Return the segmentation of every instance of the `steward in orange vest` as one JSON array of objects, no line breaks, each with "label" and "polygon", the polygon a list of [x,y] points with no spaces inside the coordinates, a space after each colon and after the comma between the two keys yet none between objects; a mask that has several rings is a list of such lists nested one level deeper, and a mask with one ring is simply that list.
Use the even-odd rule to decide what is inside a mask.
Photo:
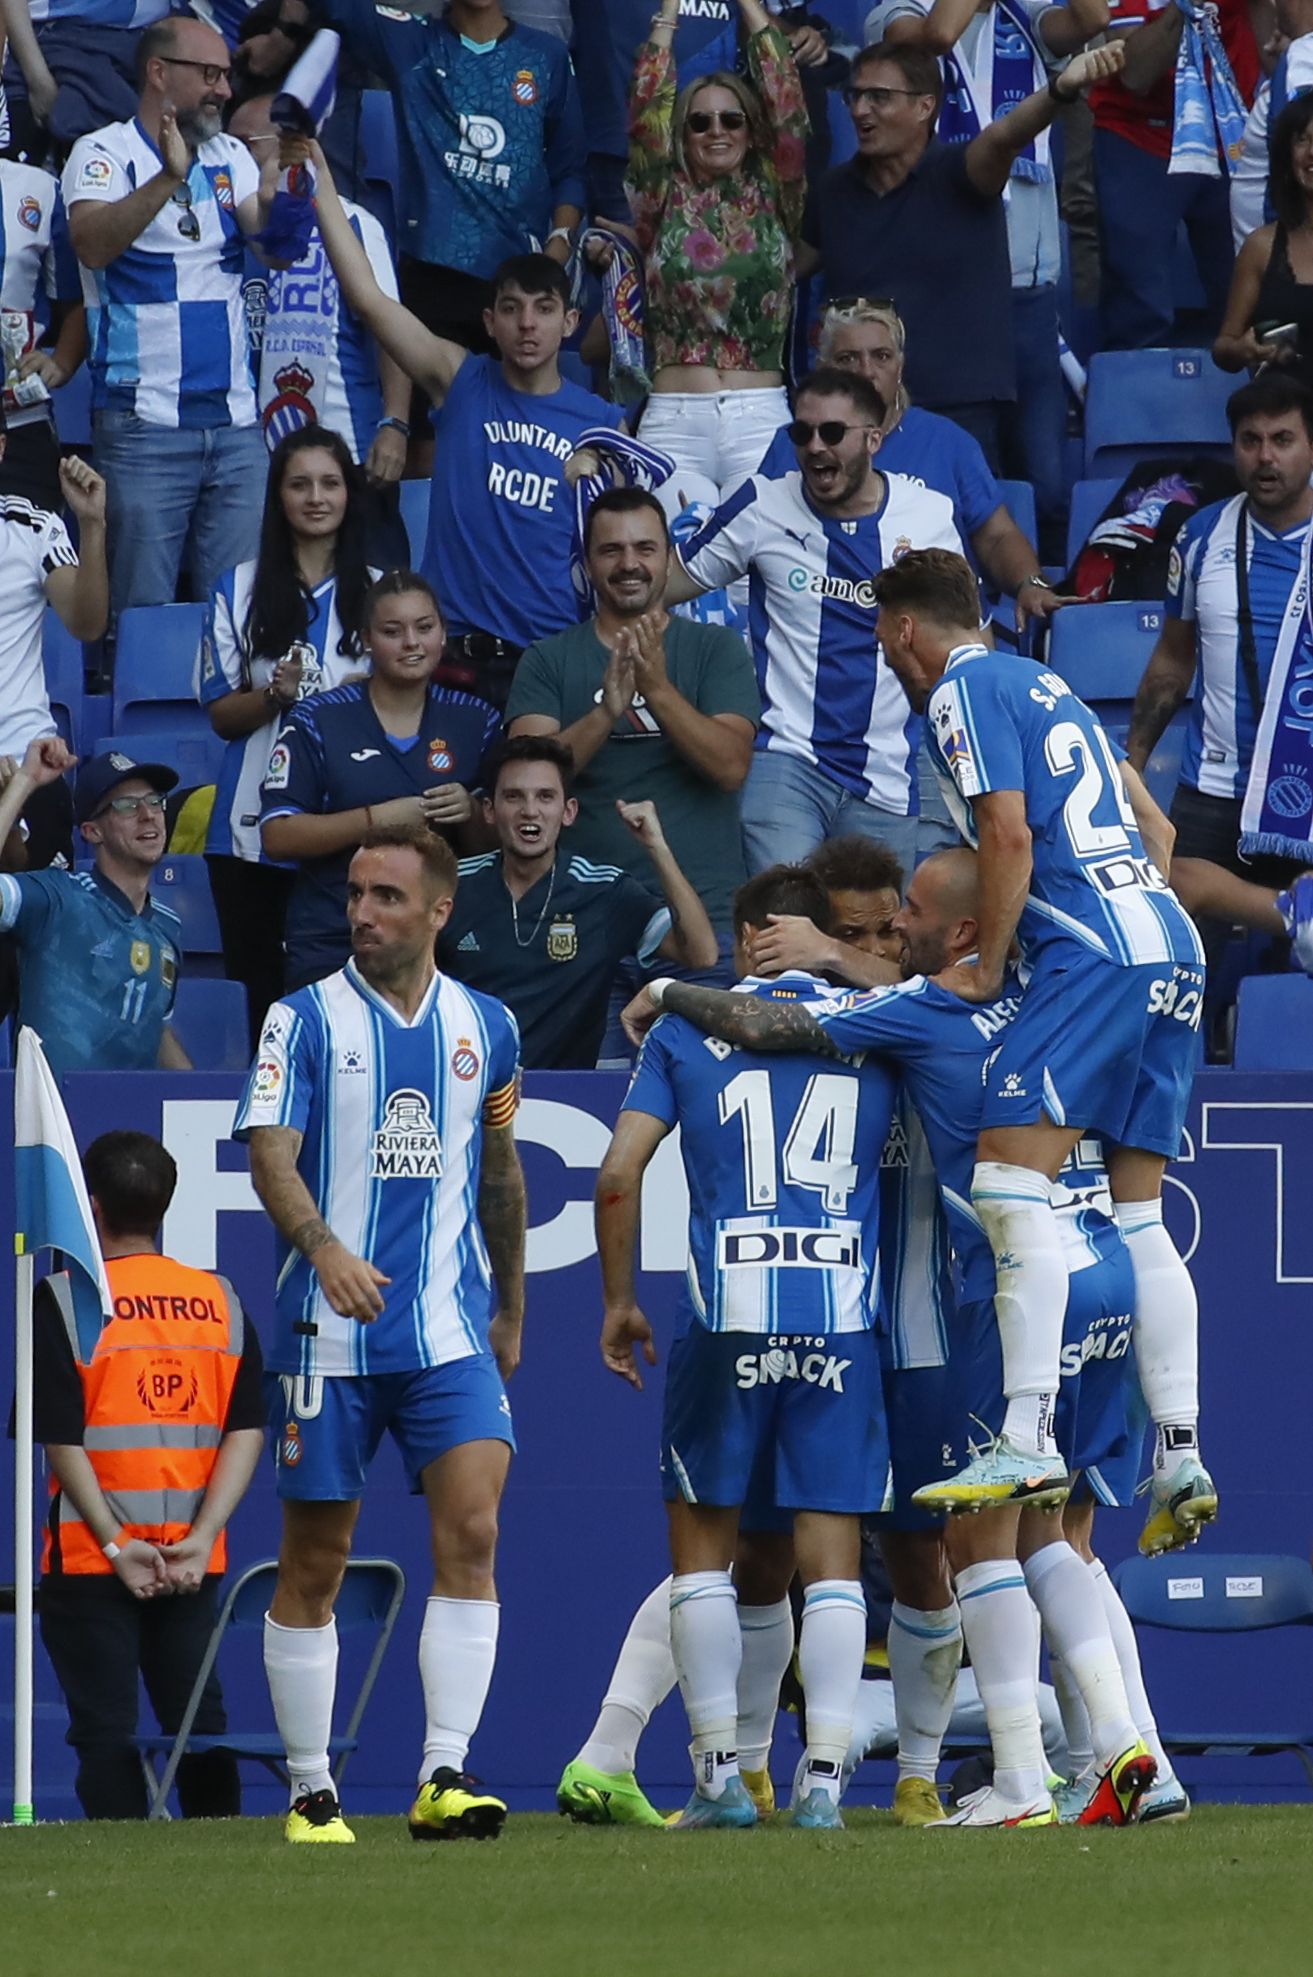
[{"label": "steward in orange vest", "polygon": [[[115,1309],[88,1362],[81,1361],[67,1278],[51,1277],[37,1292],[34,1378],[36,1431],[49,1459],[51,1496],[42,1562],[41,1630],[70,1712],[69,1740],[79,1753],[78,1797],[88,1818],[143,1818],[148,1810],[145,1783],[134,1747],[139,1673],[164,1731],[177,1729],[214,1626],[218,1578],[226,1566],[225,1526],[249,1482],[264,1442],[259,1342],[227,1280],[160,1255],[154,1239],[176,1185],[176,1166],[162,1145],[147,1134],[120,1131],[100,1137],[83,1162]],[[241,1811],[236,1762],[227,1752],[187,1756],[178,1772],[179,1803],[189,1816],[230,1816]],[[220,1735],[226,1726],[219,1684],[212,1676],[195,1723],[197,1735]]]}]

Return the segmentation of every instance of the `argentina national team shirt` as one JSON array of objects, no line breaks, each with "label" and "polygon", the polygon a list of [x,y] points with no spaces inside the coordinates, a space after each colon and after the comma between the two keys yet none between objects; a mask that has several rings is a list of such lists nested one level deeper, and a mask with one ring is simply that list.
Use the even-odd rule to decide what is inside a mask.
[{"label": "argentina national team shirt", "polygon": [[885,496],[877,512],[853,521],[825,518],[808,503],[799,471],[774,480],[750,477],[727,499],[693,540],[677,552],[690,577],[702,588],[717,589],[748,575],[750,635],[764,707],[757,747],[800,757],[847,791],[896,816],[918,811],[916,757],[923,727],[875,641],[874,575],[909,550],[938,547],[966,555],[949,498],[896,475],[885,475]]},{"label": "argentina national team shirt", "polygon": [[[237,209],[258,193],[258,172],[243,143],[222,134],[203,143],[194,155],[186,182],[124,251],[103,268],[82,268],[94,408],[128,411],[150,426],[194,430],[255,424],[257,412],[250,372],[241,288],[245,249]],[[136,117],[81,137],[71,152],[61,180],[65,207],[118,202],[158,175],[163,160]]]},{"label": "argentina national team shirt", "polygon": [[477,1213],[483,1126],[506,1127],[513,1120],[518,1094],[518,1039],[514,1019],[502,1005],[437,973],[415,1016],[408,1021],[366,982],[352,962],[346,969],[273,1005],[265,1018],[257,1054],[234,1120],[233,1137],[243,1141],[258,1127],[293,1127],[303,1135],[296,1166],[326,1224],[348,1250],[369,1260],[386,1278],[383,1313],[368,1326],[334,1313],[308,1260],[278,1236],[274,1342],[265,1359],[273,1371],[310,1377],[394,1373],[435,1366],[485,1351],[493,1301],[491,1272]]},{"label": "argentina national team shirt", "polygon": [[[1180,770],[1180,781],[1208,796],[1237,800],[1245,795],[1258,727],[1240,655],[1236,569],[1237,523],[1246,497],[1238,496],[1194,512],[1181,527],[1170,557],[1166,605],[1168,615],[1195,626],[1198,669]],[[1261,696],[1265,693],[1288,602],[1300,575],[1303,549],[1311,524],[1308,520],[1278,535],[1264,527],[1251,511],[1247,515],[1248,575],[1255,652]]]}]

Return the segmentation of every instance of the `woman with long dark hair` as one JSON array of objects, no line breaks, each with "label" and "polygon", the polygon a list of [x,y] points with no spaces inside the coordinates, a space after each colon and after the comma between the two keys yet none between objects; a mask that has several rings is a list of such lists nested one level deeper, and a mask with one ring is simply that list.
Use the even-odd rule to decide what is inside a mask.
[{"label": "woman with long dark hair", "polygon": [[1289,102],[1274,122],[1270,137],[1269,203],[1276,215],[1275,223],[1258,228],[1246,241],[1237,257],[1225,317],[1212,351],[1216,364],[1230,372],[1274,363],[1313,388],[1313,97],[1305,93]]},{"label": "woman with long dark hair", "polygon": [[295,872],[268,860],[259,840],[260,792],[282,721],[296,702],[360,676],[369,667],[360,636],[364,599],[375,576],[366,559],[367,506],[363,479],[340,435],[311,425],[286,436],[271,458],[258,557],[223,574],[211,598],[200,659],[198,693],[216,733],[228,742],[206,845],[207,866],[220,927],[226,975],[246,986],[253,1048],[265,1011],[283,989],[283,927]]},{"label": "woman with long dark hair", "polygon": [[298,869],[286,919],[286,987],[296,989],[343,968],[353,951],[346,913],[348,868],[364,834],[375,825],[426,825],[461,847],[484,757],[501,732],[501,716],[486,700],[435,683],[446,630],[434,592],[425,578],[412,571],[391,570],[371,588],[362,610],[361,634],[370,662],[369,676],[300,703],[282,729],[265,777],[261,828],[265,852],[278,861],[295,861]]}]

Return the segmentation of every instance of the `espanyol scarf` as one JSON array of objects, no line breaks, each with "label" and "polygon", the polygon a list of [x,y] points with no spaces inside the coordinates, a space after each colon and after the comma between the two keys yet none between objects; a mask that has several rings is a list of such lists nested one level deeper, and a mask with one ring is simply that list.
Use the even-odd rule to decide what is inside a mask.
[{"label": "espanyol scarf", "polygon": [[1241,816],[1240,853],[1247,858],[1270,856],[1313,863],[1313,617],[1310,610],[1310,530],[1304,540],[1300,575],[1291,592],[1268,679]]},{"label": "espanyol scarf", "polygon": [[[615,402],[626,406],[640,403],[650,391],[645,342],[645,292],[641,259],[632,240],[600,218],[585,233],[579,249],[592,242],[608,244],[613,250],[611,262],[601,275],[602,311],[610,342],[609,377]],[[582,251],[579,270],[582,277]]]},{"label": "espanyol scarf", "polygon": [[[305,136],[317,135],[332,110],[335,98],[336,67],[341,38],[330,29],[317,32],[290,72],[271,106],[270,120],[279,131]],[[314,172],[307,165],[282,170],[267,222],[257,241],[270,260],[293,264],[303,259],[309,250],[314,227]]]},{"label": "espanyol scarf", "polygon": [[613,487],[632,486],[654,491],[669,480],[674,471],[673,459],[614,427],[588,429],[577,439],[576,450],[589,449],[599,456],[598,471],[579,480],[575,487],[575,540],[571,555],[571,579],[580,608],[581,620],[593,611],[594,595],[584,556],[585,527],[590,506],[604,492]]},{"label": "espanyol scarf", "polygon": [[1219,30],[1216,5],[1180,0],[1185,22],[1176,62],[1172,148],[1168,169],[1170,174],[1192,173],[1214,177],[1224,175],[1218,154],[1220,148],[1227,178],[1234,173],[1242,153],[1248,112],[1232,72]]},{"label": "espanyol scarf", "polygon": [[[982,32],[974,70],[960,58],[957,47],[942,57],[945,86],[937,133],[944,143],[969,143],[988,123],[997,120],[1045,83],[1047,71],[1027,15],[1013,0],[999,0]],[[1009,177],[1039,183],[1052,183],[1049,136],[1045,130],[1013,162]]]}]

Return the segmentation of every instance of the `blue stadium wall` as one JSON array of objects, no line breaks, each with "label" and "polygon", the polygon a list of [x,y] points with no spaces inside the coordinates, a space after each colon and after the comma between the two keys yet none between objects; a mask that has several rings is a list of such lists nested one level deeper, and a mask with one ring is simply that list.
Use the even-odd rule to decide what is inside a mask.
[{"label": "blue stadium wall", "polygon": [[[500,1659],[472,1763],[521,1807],[547,1804],[561,1767],[587,1731],[632,1609],[667,1569],[657,1478],[660,1371],[640,1397],[603,1372],[597,1349],[599,1287],[590,1216],[595,1173],[625,1086],[616,1074],[529,1075],[520,1120],[531,1220],[525,1361],[511,1388],[520,1451],[505,1501],[499,1578],[503,1608]],[[1224,1494],[1213,1550],[1309,1553],[1313,1508],[1307,1429],[1313,1384],[1313,1079],[1203,1072],[1197,1080],[1186,1148],[1169,1181],[1167,1219],[1200,1288],[1206,1453]],[[125,1124],[160,1134],[177,1158],[181,1180],[164,1239],[173,1254],[230,1275],[262,1333],[269,1331],[272,1237],[249,1184],[244,1150],[227,1139],[239,1081],[219,1076],[152,1074],[70,1077],[64,1092],[80,1143]],[[430,1575],[424,1518],[388,1445],[377,1462],[358,1529],[357,1550],[394,1555],[407,1573],[408,1597],[344,1787],[356,1811],[402,1810],[411,1793],[423,1726],[414,1648]],[[1219,1728],[1313,1723],[1308,1630],[1254,1638],[1145,1637],[1146,1665],[1161,1717]],[[666,1144],[649,1178],[640,1291],[660,1339],[667,1337],[685,1253],[686,1197],[674,1144]],[[37,1801],[39,1817],[73,1817],[72,1762],[54,1678],[38,1649]],[[1295,1759],[1210,1760],[1183,1766],[1188,1780],[1216,1796],[1298,1797],[1306,1788]],[[657,1716],[642,1750],[640,1772],[659,1797],[674,1801],[688,1778],[684,1728],[676,1696]],[[231,1530],[231,1556],[240,1566],[275,1552],[279,1525],[271,1462],[266,1461]],[[230,1643],[226,1683],[231,1723],[262,1729],[270,1723],[256,1640]],[[0,1802],[9,1803],[12,1621],[0,1622]],[[1133,1549],[1140,1513],[1103,1513],[1098,1545],[1110,1562]],[[12,1578],[12,1472],[0,1461],[0,1579]],[[0,1293],[0,1391],[12,1394],[12,1283]],[[13,1228],[9,1135],[0,1151],[0,1220]],[[246,1809],[272,1812],[279,1794],[251,1769]],[[795,1754],[792,1729],[782,1721],[775,1754],[778,1776],[790,1776]],[[890,1779],[885,1766],[858,1775],[876,1791]],[[0,1077],[0,1116],[11,1116],[10,1076]],[[360,1663],[356,1652],[343,1649],[343,1690]]]}]

